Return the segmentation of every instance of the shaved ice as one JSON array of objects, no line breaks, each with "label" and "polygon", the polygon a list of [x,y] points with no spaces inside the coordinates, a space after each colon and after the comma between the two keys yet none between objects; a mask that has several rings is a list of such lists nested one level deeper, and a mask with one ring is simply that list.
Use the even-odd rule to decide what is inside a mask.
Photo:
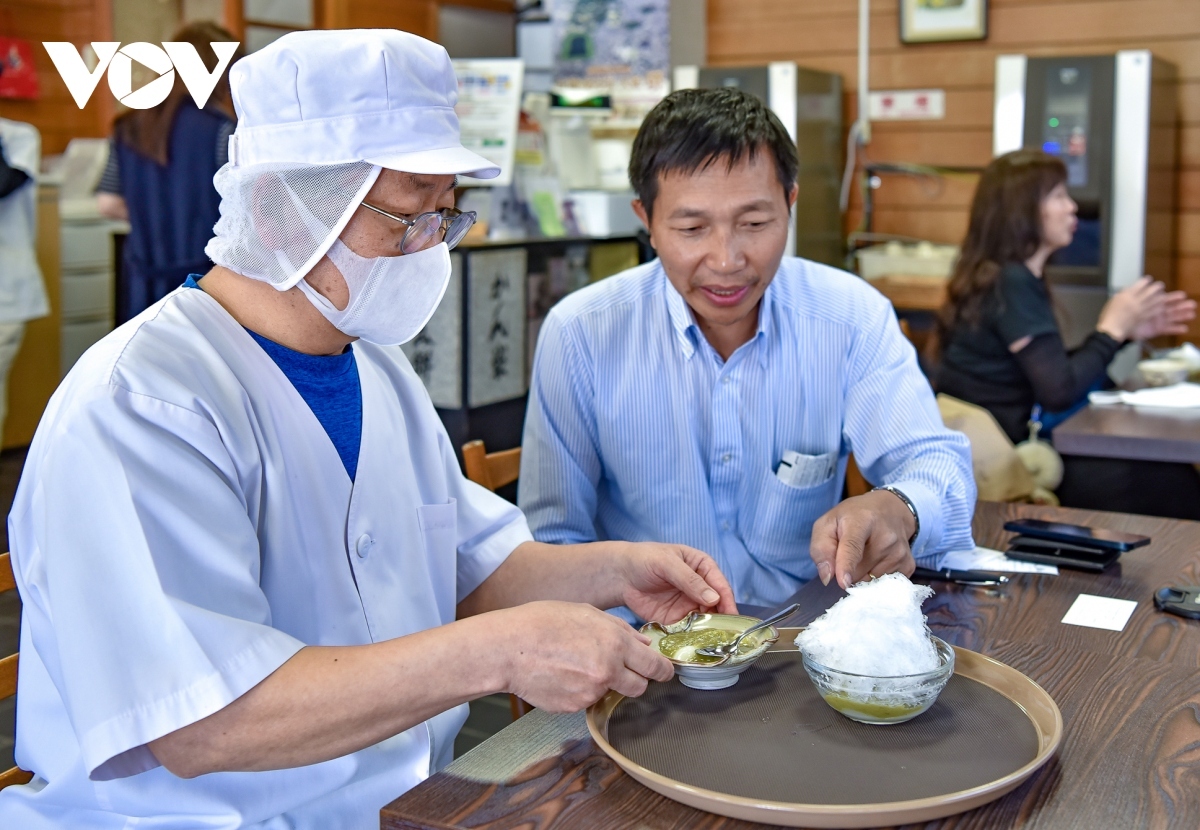
[{"label": "shaved ice", "polygon": [[914,585],[902,574],[894,573],[849,587],[847,595],[806,628],[794,641],[810,661],[842,672],[873,677],[893,677],[931,672],[939,667],[939,660],[920,607],[934,592],[930,587]]}]

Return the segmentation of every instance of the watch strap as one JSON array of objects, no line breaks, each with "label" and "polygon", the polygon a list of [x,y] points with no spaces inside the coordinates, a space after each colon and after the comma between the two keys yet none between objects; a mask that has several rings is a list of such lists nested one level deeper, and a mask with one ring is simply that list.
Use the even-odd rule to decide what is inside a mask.
[{"label": "watch strap", "polygon": [[889,492],[899,498],[905,505],[913,516],[915,525],[915,529],[908,542],[911,549],[919,535],[920,531],[920,520],[919,515],[914,504],[909,497],[896,487],[889,485],[882,485],[874,488],[872,491],[881,490]]}]

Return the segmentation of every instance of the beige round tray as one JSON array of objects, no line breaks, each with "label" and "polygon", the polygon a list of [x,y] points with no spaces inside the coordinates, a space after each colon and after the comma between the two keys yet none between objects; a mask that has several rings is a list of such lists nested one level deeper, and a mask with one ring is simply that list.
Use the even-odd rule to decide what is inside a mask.
[{"label": "beige round tray", "polygon": [[[1036,755],[1023,766],[984,784],[953,792],[911,799],[849,804],[809,803],[764,800],[725,793],[688,784],[644,766],[618,751],[609,741],[610,719],[625,697],[612,691],[587,711],[587,725],[594,740],[626,773],[656,792],[689,806],[728,817],[791,827],[856,828],[924,822],[976,808],[1006,794],[1028,778],[1054,755],[1062,738],[1063,724],[1060,710],[1047,692],[1019,671],[980,654],[956,647],[955,675],[977,682],[1007,699],[1029,718],[1035,737]],[[793,642],[800,629],[784,629],[772,651],[776,656],[794,654],[798,664],[801,657]],[[851,728],[873,730],[899,730],[901,726],[868,726],[856,724]],[[716,698],[684,698],[703,708]],[[863,733],[864,737],[900,735],[898,731]],[[705,696],[724,693],[684,690],[680,694]],[[741,750],[750,758],[758,757],[757,747],[746,747]],[[750,680],[756,669],[749,670],[743,680]]]}]

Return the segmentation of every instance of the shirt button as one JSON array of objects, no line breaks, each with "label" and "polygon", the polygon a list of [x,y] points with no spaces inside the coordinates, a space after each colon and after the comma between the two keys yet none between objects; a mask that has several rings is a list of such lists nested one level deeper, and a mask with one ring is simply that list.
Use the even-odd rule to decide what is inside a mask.
[{"label": "shirt button", "polygon": [[366,559],[370,551],[374,544],[374,541],[369,534],[363,534],[357,540],[355,548],[357,554],[360,559]]},{"label": "shirt button", "polygon": [[728,384],[731,382],[731,378],[727,375],[722,378],[722,383],[724,384]]},{"label": "shirt button", "polygon": [[725,530],[729,530],[730,528],[730,522],[726,521],[725,520],[722,524],[723,529]]},{"label": "shirt button", "polygon": [[730,453],[726,453],[722,455],[722,461],[726,463],[727,463],[731,460],[732,456]]}]

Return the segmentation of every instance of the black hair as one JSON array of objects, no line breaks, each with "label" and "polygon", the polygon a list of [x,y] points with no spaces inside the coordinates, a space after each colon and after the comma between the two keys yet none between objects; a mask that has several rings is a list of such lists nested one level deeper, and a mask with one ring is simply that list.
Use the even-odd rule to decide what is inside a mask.
[{"label": "black hair", "polygon": [[786,196],[797,184],[798,161],[796,145],[776,115],[758,98],[737,88],[678,90],[660,101],[645,118],[633,143],[629,168],[630,182],[649,217],[658,191],[660,176],[670,172],[692,173],[724,159],[731,170],[744,156],[752,160],[761,149],[769,152],[775,163],[777,176]]}]

